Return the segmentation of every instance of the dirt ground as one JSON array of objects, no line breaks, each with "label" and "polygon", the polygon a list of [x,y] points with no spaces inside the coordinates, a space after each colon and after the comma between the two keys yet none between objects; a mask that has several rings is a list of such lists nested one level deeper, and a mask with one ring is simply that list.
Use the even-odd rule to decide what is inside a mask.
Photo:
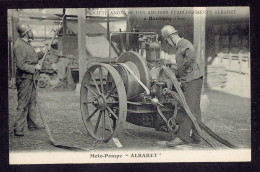
[{"label": "dirt ground", "polygon": [[[54,136],[57,141],[69,145],[73,145],[83,147],[89,150],[115,150],[120,149],[111,141],[104,143],[97,141],[89,135],[83,123],[80,112],[79,96],[73,91],[58,91],[40,90],[39,95],[39,99],[44,109],[43,111],[46,117],[49,126]],[[250,98],[235,95],[219,90],[205,90],[205,94],[208,96],[210,103],[208,108],[202,115],[202,121],[223,138],[229,141],[233,144],[241,148],[251,148],[251,109]],[[56,148],[50,144],[48,136],[44,130],[28,131],[26,130],[24,137],[18,137],[14,136],[13,127],[16,117],[17,97],[17,93],[16,89],[9,89],[8,93],[9,95],[9,151],[64,151],[64,149]],[[123,146],[122,150],[137,149],[147,149],[151,150],[166,149],[157,145],[158,140],[159,141],[171,140],[170,134],[163,132],[159,132],[149,128],[141,127],[127,123],[124,129],[119,136],[120,141]],[[194,145],[188,145],[178,146],[174,148],[166,148],[169,149],[191,150],[194,149],[209,149],[205,142],[200,143],[202,144]],[[37,119],[41,122],[40,115]],[[218,145],[222,148],[226,147],[222,145]]]}]

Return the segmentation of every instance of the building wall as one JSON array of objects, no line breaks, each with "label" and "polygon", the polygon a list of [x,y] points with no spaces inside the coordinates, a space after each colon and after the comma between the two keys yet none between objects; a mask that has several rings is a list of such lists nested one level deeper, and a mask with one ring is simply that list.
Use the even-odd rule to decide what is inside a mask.
[{"label": "building wall", "polygon": [[78,45],[78,41],[77,36],[71,35],[67,35],[59,37],[58,42],[58,50],[59,54],[61,54],[68,57],[73,56],[77,56],[78,52],[77,53]]},{"label": "building wall", "polygon": [[208,64],[211,64],[212,60],[217,56],[217,54],[221,52],[226,53],[240,53],[238,52],[246,53],[250,51],[249,42],[249,25],[246,23],[234,23],[232,24],[227,24],[211,25],[207,25],[206,28],[206,57],[212,57],[210,61],[208,61]]}]

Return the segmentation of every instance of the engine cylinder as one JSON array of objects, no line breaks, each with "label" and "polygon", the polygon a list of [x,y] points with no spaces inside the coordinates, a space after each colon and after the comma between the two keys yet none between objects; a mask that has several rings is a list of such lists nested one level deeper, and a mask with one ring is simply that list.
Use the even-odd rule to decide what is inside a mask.
[{"label": "engine cylinder", "polygon": [[147,46],[146,51],[146,58],[147,62],[154,62],[158,60],[159,58],[160,60],[160,47],[159,43],[155,42],[152,42]]}]

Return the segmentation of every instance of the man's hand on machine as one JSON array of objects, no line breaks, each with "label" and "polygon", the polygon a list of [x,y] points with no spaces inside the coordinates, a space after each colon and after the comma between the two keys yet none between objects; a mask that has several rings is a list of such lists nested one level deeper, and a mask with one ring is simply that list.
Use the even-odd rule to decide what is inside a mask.
[{"label": "man's hand on machine", "polygon": [[37,64],[36,66],[35,64],[35,69],[37,70],[41,70],[42,69],[42,65],[41,64]]},{"label": "man's hand on machine", "polygon": [[62,29],[62,25],[58,25],[60,26],[56,26],[51,29],[53,30],[51,31],[58,32]]},{"label": "man's hand on machine", "polygon": [[177,71],[178,69],[177,70],[177,65],[176,64],[172,64],[171,67],[172,70]]}]

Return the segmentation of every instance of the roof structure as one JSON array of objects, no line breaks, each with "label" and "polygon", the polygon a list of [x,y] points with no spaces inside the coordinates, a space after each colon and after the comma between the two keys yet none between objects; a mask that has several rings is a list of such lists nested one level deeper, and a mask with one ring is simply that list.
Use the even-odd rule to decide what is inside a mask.
[{"label": "roof structure", "polygon": [[[95,35],[103,35],[107,33],[106,29],[101,25],[99,23],[93,22],[86,22],[86,35],[90,35],[88,36]],[[66,24],[67,26],[66,30],[67,28],[68,33],[77,34],[78,32],[78,26],[77,22],[68,21]]]}]

